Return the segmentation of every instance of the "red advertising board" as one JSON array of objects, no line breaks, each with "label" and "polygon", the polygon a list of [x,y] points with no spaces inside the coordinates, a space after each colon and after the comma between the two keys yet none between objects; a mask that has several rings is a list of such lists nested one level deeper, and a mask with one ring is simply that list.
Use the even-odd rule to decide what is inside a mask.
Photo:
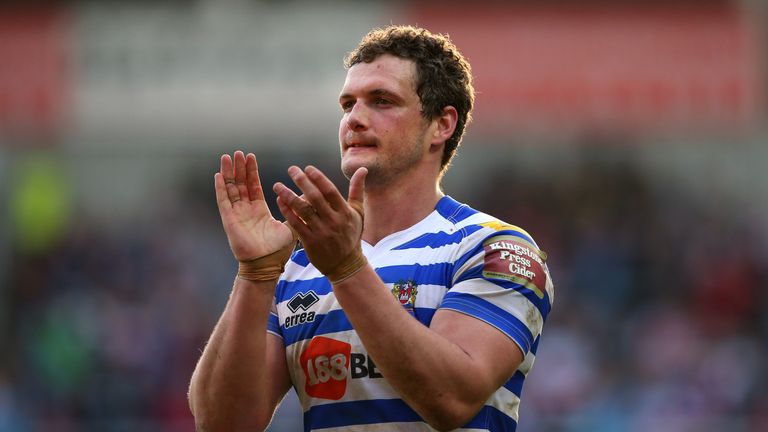
[{"label": "red advertising board", "polygon": [[448,33],[470,61],[474,70],[477,95],[475,116],[477,127],[496,132],[558,132],[601,131],[638,133],[723,131],[740,130],[753,124],[763,115],[765,93],[760,56],[767,51],[755,24],[732,2],[708,3],[698,2],[648,5],[604,2],[589,6],[557,3],[546,5],[494,2],[484,5],[452,3],[450,7],[437,8],[431,3],[416,2],[407,13],[408,21],[441,33]]},{"label": "red advertising board", "polygon": [[68,54],[70,21],[65,11],[54,7],[0,7],[0,136],[11,137],[24,136],[45,137],[56,133],[63,124],[67,114],[67,101],[71,85]]}]

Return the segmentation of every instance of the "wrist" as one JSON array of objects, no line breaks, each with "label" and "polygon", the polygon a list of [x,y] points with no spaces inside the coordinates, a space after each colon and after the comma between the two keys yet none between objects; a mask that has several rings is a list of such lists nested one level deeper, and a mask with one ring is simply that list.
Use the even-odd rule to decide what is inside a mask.
[{"label": "wrist", "polygon": [[279,277],[283,270],[283,266],[274,264],[272,265],[265,266],[261,263],[257,261],[261,259],[254,259],[256,260],[244,261],[239,262],[237,277],[249,281],[271,281],[279,279]]},{"label": "wrist", "polygon": [[288,260],[289,260],[295,245],[295,237],[293,241],[281,249],[266,255],[256,258],[248,260],[238,260],[239,265],[238,270],[237,277],[244,280],[259,282],[260,281],[274,281],[278,279],[282,273]]},{"label": "wrist", "polygon": [[368,264],[367,260],[360,250],[358,250],[333,270],[327,273],[326,276],[332,285],[338,284],[348,279],[356,274]]},{"label": "wrist", "polygon": [[250,260],[238,261],[238,270],[237,277],[249,281],[271,281],[279,279],[291,250],[286,255],[285,250],[279,250],[271,254]]}]

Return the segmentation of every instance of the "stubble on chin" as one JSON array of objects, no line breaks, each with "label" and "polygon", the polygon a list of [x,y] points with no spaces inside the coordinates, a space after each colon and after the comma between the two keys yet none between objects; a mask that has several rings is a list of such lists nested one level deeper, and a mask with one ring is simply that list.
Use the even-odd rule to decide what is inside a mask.
[{"label": "stubble on chin", "polygon": [[368,171],[366,178],[366,183],[368,183],[380,177],[381,173],[381,168],[379,164],[375,163],[346,163],[342,160],[341,164],[341,168],[344,175],[349,181],[352,176],[358,169],[362,167],[366,167]]}]

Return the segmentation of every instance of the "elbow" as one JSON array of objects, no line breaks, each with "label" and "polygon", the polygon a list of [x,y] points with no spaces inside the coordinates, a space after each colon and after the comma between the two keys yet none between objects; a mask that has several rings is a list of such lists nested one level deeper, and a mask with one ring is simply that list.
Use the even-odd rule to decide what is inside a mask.
[{"label": "elbow", "polygon": [[195,425],[195,430],[200,432],[225,430],[232,431],[243,431],[266,430],[272,419],[273,411],[248,409],[237,408],[239,404],[221,397],[217,398],[199,391],[195,388],[191,387],[187,397]]},{"label": "elbow", "polygon": [[451,414],[450,414],[445,417],[440,417],[442,418],[427,421],[428,424],[434,429],[441,432],[446,431],[452,431],[460,428],[466,424],[470,421],[472,417],[466,418],[461,417]]},{"label": "elbow", "polygon": [[472,418],[471,416],[466,418],[452,413],[447,413],[446,415],[435,419],[427,420],[427,423],[434,429],[438,431],[452,431],[460,428],[468,423]]},{"label": "elbow", "polygon": [[[424,410],[421,414],[425,421],[433,428],[439,431],[450,431],[460,428],[470,422],[482,408],[484,401],[479,402],[453,401],[444,401],[432,404]],[[435,399],[440,401],[440,398]]]},{"label": "elbow", "polygon": [[223,412],[212,409],[197,409],[193,414],[195,426],[195,430],[199,432],[218,431],[261,431],[266,430],[271,421],[271,416],[239,415],[228,412]]}]

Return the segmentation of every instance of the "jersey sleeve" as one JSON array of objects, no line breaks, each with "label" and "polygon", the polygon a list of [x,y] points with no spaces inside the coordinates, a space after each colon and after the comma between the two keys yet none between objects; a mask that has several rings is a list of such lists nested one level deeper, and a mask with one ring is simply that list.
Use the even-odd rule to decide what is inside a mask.
[{"label": "jersey sleeve", "polygon": [[551,306],[554,293],[553,286],[546,264],[546,254],[539,249],[527,233],[515,228],[479,233],[482,237],[471,238],[454,266],[452,285],[443,300],[440,308],[453,310],[472,316],[489,324],[503,332],[520,347],[525,356],[540,333]]}]

